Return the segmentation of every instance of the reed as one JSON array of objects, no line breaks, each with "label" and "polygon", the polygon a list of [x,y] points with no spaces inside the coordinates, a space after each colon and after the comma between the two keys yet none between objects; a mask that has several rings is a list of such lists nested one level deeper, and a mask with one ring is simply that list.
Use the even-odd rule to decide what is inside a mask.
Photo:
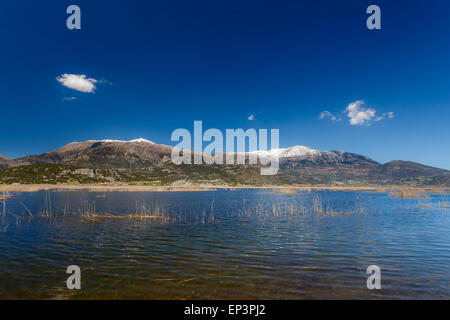
[{"label": "reed", "polygon": [[3,192],[2,208],[1,219],[0,217],[1,222],[0,227],[0,231],[1,233],[5,233],[9,225],[7,222],[6,217],[6,212],[7,214],[6,207],[6,192]]},{"label": "reed", "polygon": [[92,202],[92,203],[88,200],[82,200],[80,210],[80,216],[82,220],[92,221],[96,219],[97,215],[96,213],[96,209],[95,202]]},{"label": "reed", "polygon": [[81,212],[80,214],[82,219],[89,222],[94,222],[98,221],[111,219],[112,220],[120,220],[127,219],[131,220],[164,221],[168,221],[172,220],[167,214],[163,207],[158,202],[154,203],[152,208],[148,207],[145,202],[140,203],[139,201],[136,201],[136,212],[131,214],[112,215],[107,213],[103,214],[96,213],[96,209],[95,202],[83,201],[82,206]]},{"label": "reed", "polygon": [[214,198],[211,204],[210,211],[210,212],[208,220],[209,225],[210,224],[214,223],[215,219],[214,212]]},{"label": "reed", "polygon": [[48,189],[45,193],[44,202],[44,207],[42,212],[41,212],[40,216],[44,216],[48,218],[54,217],[53,216],[52,203],[50,191],[49,193]]},{"label": "reed", "polygon": [[314,213],[319,214],[323,214],[325,210],[324,211],[324,206],[322,198],[317,195],[313,198],[313,200],[312,209]]},{"label": "reed", "polygon": [[438,208],[443,209],[450,209],[450,203],[448,202],[439,202],[438,207]]},{"label": "reed", "polygon": [[9,199],[13,197],[4,191],[2,197],[1,195],[2,210],[0,216],[0,233],[6,233],[7,230],[10,225],[9,220],[7,215],[11,216],[11,217],[15,218],[15,221],[16,225],[20,223],[21,219],[20,217],[9,210],[7,208],[7,199]]},{"label": "reed", "polygon": [[273,189],[272,193],[277,194],[297,194],[297,191],[294,189],[288,189],[283,188],[279,189]]},{"label": "reed", "polygon": [[24,208],[31,218],[33,218],[33,215],[27,206],[21,202],[18,203],[23,207],[24,207]]},{"label": "reed", "polygon": [[89,216],[88,220],[92,220],[91,221],[99,219],[147,219],[166,220],[164,221],[170,220],[170,218],[161,216],[150,215],[146,214],[130,214],[120,215],[100,214],[93,214]]},{"label": "reed", "polygon": [[402,188],[390,193],[389,195],[390,197],[407,198],[429,198],[430,196],[424,193],[424,190],[410,189]]}]

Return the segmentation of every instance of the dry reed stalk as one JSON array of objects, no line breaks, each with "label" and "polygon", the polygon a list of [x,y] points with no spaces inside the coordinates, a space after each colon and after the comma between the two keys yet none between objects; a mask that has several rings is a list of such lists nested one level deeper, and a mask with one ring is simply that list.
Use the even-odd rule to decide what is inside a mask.
[{"label": "dry reed stalk", "polygon": [[93,214],[89,216],[89,220],[104,219],[151,219],[166,220],[166,221],[171,219],[167,217],[153,215],[143,214],[135,214],[119,215],[99,214]]},{"label": "dry reed stalk", "polygon": [[297,191],[294,189],[273,189],[272,193],[273,192],[275,194],[297,194]]},{"label": "dry reed stalk", "polygon": [[424,190],[404,189],[397,189],[399,190],[393,192],[389,194],[390,197],[409,198],[429,198],[430,196],[426,194],[423,193]]}]

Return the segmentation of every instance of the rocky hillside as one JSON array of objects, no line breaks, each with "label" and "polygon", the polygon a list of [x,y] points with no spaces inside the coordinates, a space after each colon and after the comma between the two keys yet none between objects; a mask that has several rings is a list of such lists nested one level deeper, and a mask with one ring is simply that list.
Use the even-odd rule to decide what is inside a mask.
[{"label": "rocky hillside", "polygon": [[[57,150],[38,155],[29,156],[17,159],[0,158],[0,165],[9,168],[0,170],[0,183],[43,183],[72,182],[76,183],[99,182],[140,182],[161,184],[208,183],[231,185],[241,184],[246,185],[259,185],[276,184],[280,185],[301,184],[358,185],[433,185],[450,186],[450,171],[431,167],[408,161],[392,161],[385,164],[381,164],[365,156],[341,151],[321,151],[301,146],[296,146],[289,148],[254,152],[260,157],[266,158],[279,157],[280,169],[276,176],[260,176],[260,164],[252,165],[178,165],[173,164],[170,158],[172,147],[161,145],[142,139],[129,141],[101,140],[71,143]],[[247,152],[246,159],[252,154]]]},{"label": "rocky hillside", "polygon": [[135,169],[152,166],[164,160],[170,160],[171,147],[157,144],[147,140],[140,139],[129,141],[103,140],[94,140],[82,142],[76,142],[68,144],[57,150],[38,155],[33,155],[20,158],[13,161],[10,165],[19,166],[34,164],[66,164],[75,165],[80,167],[99,168],[104,168]]}]

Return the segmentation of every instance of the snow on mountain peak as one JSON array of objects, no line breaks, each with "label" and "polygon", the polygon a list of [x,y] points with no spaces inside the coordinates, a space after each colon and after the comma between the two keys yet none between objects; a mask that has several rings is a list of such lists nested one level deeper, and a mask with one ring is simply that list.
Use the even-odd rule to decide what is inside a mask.
[{"label": "snow on mountain peak", "polygon": [[102,139],[104,140],[94,140],[92,141],[105,142],[125,142],[121,140],[106,139]]},{"label": "snow on mountain peak", "polygon": [[131,142],[146,143],[148,143],[155,144],[155,143],[146,139],[142,138],[137,138],[139,139],[135,139],[128,141]]},{"label": "snow on mountain peak", "polygon": [[256,154],[260,157],[274,157],[283,158],[303,156],[310,155],[315,155],[320,153],[320,151],[312,149],[308,147],[302,146],[292,146],[294,147],[285,148],[273,149],[265,151],[259,151],[261,150],[249,152],[251,154]]},{"label": "snow on mountain peak", "polygon": [[128,140],[130,141],[118,140],[109,139],[95,140],[88,140],[88,142],[96,142],[113,143],[125,143],[129,142],[134,143],[146,143],[155,144],[155,143],[149,140],[142,138],[137,138],[139,139]]}]

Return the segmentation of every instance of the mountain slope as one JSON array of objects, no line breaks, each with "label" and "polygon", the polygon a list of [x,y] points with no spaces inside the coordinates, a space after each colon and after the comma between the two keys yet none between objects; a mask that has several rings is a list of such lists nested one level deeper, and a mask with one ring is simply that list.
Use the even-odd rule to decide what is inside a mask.
[{"label": "mountain slope", "polygon": [[[257,151],[245,154],[247,161],[251,154],[270,159],[274,156],[279,156],[279,173],[275,176],[260,176],[261,164],[251,165],[247,163],[243,165],[176,165],[171,162],[171,152],[173,148],[169,146],[159,145],[144,139],[137,139],[129,141],[107,140],[94,140],[70,143],[57,150],[38,155],[28,156],[17,159],[0,158],[0,166],[19,169],[3,171],[1,181],[8,183],[27,181],[41,182],[49,181],[47,174],[44,180],[37,176],[45,170],[55,173],[51,181],[65,182],[69,179],[76,179],[81,182],[88,181],[159,181],[165,184],[170,184],[179,181],[221,181],[226,184],[318,184],[341,185],[435,185],[450,186],[450,171],[431,167],[408,161],[392,161],[385,164],[381,164],[365,156],[341,151],[321,151],[302,146],[297,146],[266,151]],[[79,178],[88,171],[79,171],[78,168],[103,169],[111,171],[89,171],[89,179]],[[52,169],[44,165],[65,166],[73,166],[69,173],[66,168]]]},{"label": "mountain slope", "polygon": [[[372,184],[387,185],[435,185],[450,186],[450,171],[445,170],[422,165],[417,163],[404,161],[393,161],[386,164],[380,164],[367,157],[349,153],[335,152],[332,156],[328,154],[324,160],[322,155],[318,156],[314,159],[289,158],[280,160],[281,176],[292,183],[325,184],[368,185]],[[330,162],[329,156],[333,157]]]},{"label": "mountain slope", "polygon": [[93,140],[82,142],[76,142],[68,144],[57,150],[39,155],[28,156],[14,160],[12,165],[49,164],[67,164],[76,165],[81,167],[102,168],[114,168],[133,169],[151,166],[161,161],[170,159],[171,147],[162,145],[158,145],[150,141],[143,139],[138,139],[129,141],[105,140]]},{"label": "mountain slope", "polygon": [[6,168],[10,163],[13,159],[6,156],[4,156],[0,154],[0,169],[2,168]]},{"label": "mountain slope", "polygon": [[445,185],[450,186],[450,171],[429,166],[409,161],[403,161],[395,160],[382,165],[371,171],[372,179],[376,181],[382,181],[388,177],[392,180],[396,180],[398,184],[409,184],[432,185]]}]

